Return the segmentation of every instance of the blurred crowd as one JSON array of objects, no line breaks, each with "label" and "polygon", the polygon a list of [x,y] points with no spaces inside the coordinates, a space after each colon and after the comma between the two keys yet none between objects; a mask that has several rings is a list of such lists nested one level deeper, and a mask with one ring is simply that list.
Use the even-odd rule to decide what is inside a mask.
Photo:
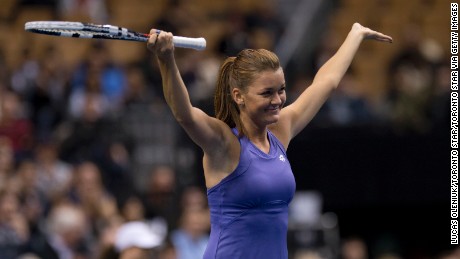
[{"label": "blurred crowd", "polygon": [[[154,58],[147,50],[133,62],[123,63],[113,61],[108,42],[93,40],[76,64],[67,64],[60,49],[53,45],[45,45],[39,56],[26,44],[22,46],[14,65],[8,64],[6,49],[0,44],[0,258],[62,258],[142,258],[187,259],[200,258],[206,246],[210,223],[204,184],[196,165],[200,164],[201,154],[175,122],[162,97],[160,74]],[[398,39],[400,47],[387,66],[381,68],[388,80],[386,91],[379,98],[370,100],[361,91],[355,68],[351,68],[340,85],[313,121],[311,127],[388,126],[398,134],[430,134],[449,123],[450,68],[445,51],[435,40],[425,38],[415,23],[408,26],[404,38]],[[225,25],[216,40],[205,53],[177,49],[178,64],[194,104],[212,115],[213,89],[219,66],[224,57],[234,55],[243,48],[261,48],[274,49],[286,23],[276,15],[277,1],[265,2],[246,12],[233,8],[217,13],[206,14],[183,1],[169,1],[166,10],[150,25],[177,34],[200,34],[200,25],[217,20]],[[42,5],[51,8],[58,19],[66,12],[86,12],[93,22],[110,22],[110,1],[96,1],[56,0],[42,1],[22,0],[17,2],[16,10],[29,6]],[[286,72],[289,103],[308,85],[317,70],[334,52],[336,47],[330,32],[321,36],[313,56],[307,57],[311,66],[304,69],[305,73]],[[362,248],[362,244],[355,240],[343,247],[347,252],[354,247]],[[0,22],[6,26],[15,21],[13,14]],[[296,258],[316,258],[307,253],[300,254]],[[342,258],[366,258],[366,255],[349,255]]]}]

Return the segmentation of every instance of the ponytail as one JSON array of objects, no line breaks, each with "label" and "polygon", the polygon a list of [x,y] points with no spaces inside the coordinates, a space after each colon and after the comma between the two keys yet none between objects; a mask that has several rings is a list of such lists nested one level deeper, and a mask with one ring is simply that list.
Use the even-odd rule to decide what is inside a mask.
[{"label": "ponytail", "polygon": [[244,135],[245,131],[239,116],[240,111],[237,105],[234,101],[231,94],[232,86],[235,82],[233,75],[234,71],[233,70],[234,64],[236,57],[228,57],[224,62],[220,69],[216,89],[215,88],[214,102],[215,114],[216,118],[224,122],[231,128],[236,127],[238,131],[240,136]]}]

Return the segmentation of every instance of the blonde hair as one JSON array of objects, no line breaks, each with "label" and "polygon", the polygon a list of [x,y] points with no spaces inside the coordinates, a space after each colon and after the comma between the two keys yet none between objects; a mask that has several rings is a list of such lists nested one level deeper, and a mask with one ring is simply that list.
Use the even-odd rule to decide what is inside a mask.
[{"label": "blonde hair", "polygon": [[246,134],[245,130],[239,115],[240,111],[238,106],[232,97],[231,92],[233,88],[237,88],[246,93],[248,87],[257,77],[261,72],[268,71],[275,71],[280,68],[279,58],[273,52],[263,49],[244,49],[235,57],[228,57],[221,66],[214,97],[214,105],[216,118],[226,123],[229,127],[234,128],[235,126],[241,136]]}]

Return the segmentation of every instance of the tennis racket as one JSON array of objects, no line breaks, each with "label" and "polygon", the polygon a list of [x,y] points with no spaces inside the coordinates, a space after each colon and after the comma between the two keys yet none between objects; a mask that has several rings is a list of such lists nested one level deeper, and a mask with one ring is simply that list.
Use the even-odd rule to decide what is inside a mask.
[{"label": "tennis racket", "polygon": [[[121,40],[147,42],[150,36],[150,35],[133,31],[126,28],[112,25],[102,25],[79,22],[55,21],[34,21],[25,23],[25,30],[30,32],[49,35],[65,37],[102,39]],[[197,50],[204,50],[206,47],[206,40],[203,38],[193,38],[177,36],[173,36],[173,40],[174,46],[182,48],[189,48]]]}]

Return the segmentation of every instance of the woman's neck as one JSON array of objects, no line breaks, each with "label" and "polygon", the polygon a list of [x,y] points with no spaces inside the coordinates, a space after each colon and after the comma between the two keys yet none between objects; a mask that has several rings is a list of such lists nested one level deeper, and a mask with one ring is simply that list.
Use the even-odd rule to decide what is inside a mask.
[{"label": "woman's neck", "polygon": [[266,127],[261,129],[257,128],[247,127],[245,127],[246,131],[246,137],[257,147],[262,151],[266,153],[269,153],[270,148],[270,144],[267,135],[267,129]]}]

